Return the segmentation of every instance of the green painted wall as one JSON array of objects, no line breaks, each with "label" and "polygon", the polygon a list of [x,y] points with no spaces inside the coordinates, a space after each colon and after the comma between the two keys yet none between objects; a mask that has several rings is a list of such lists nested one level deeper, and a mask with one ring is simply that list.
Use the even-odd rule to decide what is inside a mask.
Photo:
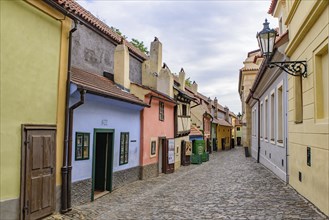
[{"label": "green painted wall", "polygon": [[58,85],[58,77],[60,57],[60,48],[61,26],[60,22],[52,18],[25,2],[21,1],[0,1],[1,11],[1,79],[0,85],[1,113],[0,142],[1,146],[0,167],[0,200],[4,200],[19,197],[20,187],[21,132],[21,124],[56,124]]}]

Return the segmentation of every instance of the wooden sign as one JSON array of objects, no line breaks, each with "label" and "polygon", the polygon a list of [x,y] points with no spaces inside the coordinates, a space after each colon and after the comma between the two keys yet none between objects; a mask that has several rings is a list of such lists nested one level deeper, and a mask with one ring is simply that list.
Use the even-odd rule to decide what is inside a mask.
[{"label": "wooden sign", "polygon": [[185,155],[186,155],[190,156],[192,153],[192,143],[190,141],[186,141]]}]

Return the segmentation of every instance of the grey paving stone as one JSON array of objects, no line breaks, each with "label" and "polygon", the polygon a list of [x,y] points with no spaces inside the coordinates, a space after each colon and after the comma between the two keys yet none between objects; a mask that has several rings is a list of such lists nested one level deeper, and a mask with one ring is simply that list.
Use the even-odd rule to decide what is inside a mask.
[{"label": "grey paving stone", "polygon": [[162,174],[158,177],[134,182],[117,189],[111,193],[91,203],[74,207],[72,211],[64,215],[57,214],[47,218],[48,220],[63,219],[157,219],[256,219],[326,219],[326,216],[319,212],[315,207],[300,196],[291,187],[280,180],[271,172],[251,158],[245,158],[243,149],[238,147],[229,151],[217,152],[210,155],[210,161],[199,165],[193,165],[182,167],[173,174],[166,175]]}]

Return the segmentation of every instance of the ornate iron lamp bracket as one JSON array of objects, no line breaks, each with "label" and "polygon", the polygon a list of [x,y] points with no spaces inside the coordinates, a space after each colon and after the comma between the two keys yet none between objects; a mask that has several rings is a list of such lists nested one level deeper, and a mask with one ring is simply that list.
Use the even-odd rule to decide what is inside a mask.
[{"label": "ornate iron lamp bracket", "polygon": [[305,61],[287,61],[283,62],[269,62],[268,64],[269,68],[278,67],[283,70],[289,74],[293,76],[303,76],[303,78],[306,78],[307,76],[307,62]]}]

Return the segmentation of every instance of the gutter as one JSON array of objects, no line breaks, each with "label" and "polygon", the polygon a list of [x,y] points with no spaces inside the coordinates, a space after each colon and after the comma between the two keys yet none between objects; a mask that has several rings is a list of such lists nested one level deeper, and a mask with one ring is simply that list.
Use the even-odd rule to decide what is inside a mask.
[{"label": "gutter", "polygon": [[151,95],[150,98],[149,103],[147,107],[151,107],[151,105],[153,97],[163,101],[170,102],[174,104],[178,104],[177,103],[171,100],[157,96],[153,95]]},{"label": "gutter", "polygon": [[[204,135],[205,131],[205,118],[208,114],[209,115],[211,119],[210,128],[210,141],[212,137],[211,138],[212,130],[212,125],[213,117],[210,115],[212,114],[210,114],[205,111],[205,113],[203,115],[203,136],[206,136]],[[210,152],[209,152],[210,154],[212,150],[210,145]]]},{"label": "gutter", "polygon": [[71,29],[69,33],[69,40],[68,61],[67,73],[66,92],[65,108],[64,131],[64,139],[63,160],[63,165],[61,169],[62,182],[61,197],[61,212],[64,213],[68,211],[70,211],[70,207],[68,207],[68,183],[69,185],[68,172],[72,173],[71,172],[71,169],[69,172],[68,164],[69,134],[69,129],[68,131],[69,123],[69,103],[70,95],[71,65],[72,35],[77,29],[77,22],[78,21],[74,20],[74,24],[75,24],[74,28]]},{"label": "gutter", "polygon": [[69,108],[69,134],[68,153],[68,167],[67,186],[67,209],[70,210],[71,210],[71,194],[72,174],[72,146],[73,126],[73,116],[74,110],[83,104],[84,104],[85,98],[86,90],[81,90],[80,93],[80,100]]}]

